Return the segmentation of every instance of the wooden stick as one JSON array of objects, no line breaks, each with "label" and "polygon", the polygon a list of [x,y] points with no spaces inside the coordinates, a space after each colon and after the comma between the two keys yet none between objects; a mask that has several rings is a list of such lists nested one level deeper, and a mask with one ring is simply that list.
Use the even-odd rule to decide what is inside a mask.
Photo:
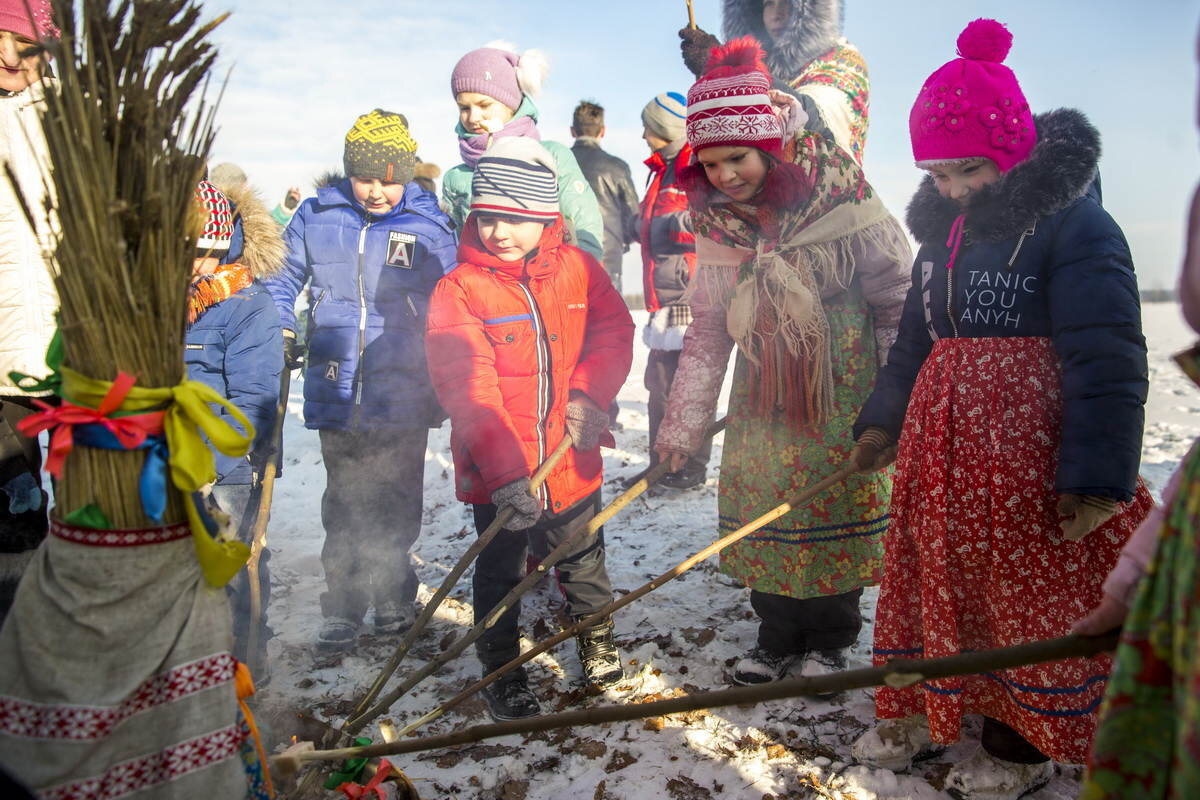
[{"label": "wooden stick", "polygon": [[693,5],[693,0],[686,0],[689,22],[688,27],[694,30],[697,28]]},{"label": "wooden stick", "polygon": [[[551,568],[589,536],[593,535],[608,521],[669,470],[669,462],[662,461],[592,518],[586,525],[564,540],[495,605],[486,617],[440,655],[408,678],[372,708],[350,719],[343,728],[346,736],[353,736],[372,720],[387,711],[393,703],[442,666],[455,658],[488,629],[524,594],[546,575]],[[724,429],[725,423],[723,419],[711,425],[705,435],[708,439]],[[399,736],[408,735],[411,726],[400,731]]]},{"label": "wooden stick", "polygon": [[291,371],[285,364],[281,373],[279,393],[276,405],[276,415],[270,440],[274,449],[264,471],[260,484],[260,495],[254,522],[250,556],[247,566],[251,615],[246,660],[253,660],[257,652],[262,613],[262,595],[259,580],[261,555],[266,546],[266,536],[273,496],[273,489],[278,470],[278,460],[281,456],[283,428],[287,410]]},{"label": "wooden stick", "polygon": [[720,707],[808,696],[818,696],[883,685],[908,686],[924,681],[988,672],[1076,657],[1087,657],[1115,649],[1120,632],[1114,631],[1097,637],[1074,635],[1008,647],[930,659],[896,659],[883,666],[850,670],[813,677],[792,678],[763,684],[694,694],[644,704],[610,705],[501,723],[479,725],[449,734],[334,750],[304,752],[289,756],[300,761],[333,760],[398,755],[472,743],[503,736],[585,725],[626,721]]},{"label": "wooden stick", "polygon": [[784,503],[705,548],[672,569],[578,622],[499,668],[468,687],[453,698],[402,729],[398,735],[406,736],[416,729],[433,720],[506,674],[579,632],[605,619],[618,610],[685,573],[697,564],[796,508],[802,507],[827,490],[843,481],[854,472],[853,464],[848,464],[803,492],[791,501]]},{"label": "wooden stick", "polygon": [[[481,552],[504,527],[514,513],[512,508],[506,506],[458,561],[407,633],[367,693],[356,705],[352,718],[360,717],[369,707],[372,701],[377,697],[409,651],[416,640],[425,629],[444,600],[461,576]],[[530,481],[531,492],[537,492],[554,466],[560,461],[572,444],[572,440],[569,434],[563,438],[555,449],[533,475]]]}]

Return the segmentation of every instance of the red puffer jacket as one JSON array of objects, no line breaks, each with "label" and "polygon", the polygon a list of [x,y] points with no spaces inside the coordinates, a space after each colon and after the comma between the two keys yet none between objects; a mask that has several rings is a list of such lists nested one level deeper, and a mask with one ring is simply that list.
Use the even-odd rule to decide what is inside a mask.
[{"label": "red puffer jacket", "polygon": [[[521,262],[502,262],[482,246],[473,216],[464,225],[458,252],[459,266],[439,280],[430,301],[426,342],[429,369],[436,393],[451,419],[451,438],[458,498],[469,503],[488,504],[494,489],[531,474],[563,438],[567,397],[572,390],[582,391],[602,409],[610,406],[631,367],[634,327],[631,316],[604,269],[594,257],[563,242],[562,217],[547,228],[536,251]],[[544,484],[543,500],[548,511],[558,514],[598,489],[602,480],[602,459],[599,447],[582,454],[571,448]],[[613,446],[610,434],[601,443]]]}]

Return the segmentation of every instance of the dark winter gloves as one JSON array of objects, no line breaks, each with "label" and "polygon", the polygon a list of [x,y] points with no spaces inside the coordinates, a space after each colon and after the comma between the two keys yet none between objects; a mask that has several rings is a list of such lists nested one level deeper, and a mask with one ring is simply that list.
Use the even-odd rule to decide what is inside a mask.
[{"label": "dark winter gloves", "polygon": [[284,360],[285,366],[288,370],[292,370],[300,368],[304,366],[305,353],[306,348],[303,343],[299,342],[294,331],[283,329],[284,353]]},{"label": "dark winter gloves", "polygon": [[895,460],[897,453],[897,446],[888,432],[878,427],[868,427],[857,440],[849,458],[858,473],[871,473],[885,468]]},{"label": "dark winter gloves", "polygon": [[512,509],[513,514],[504,527],[508,530],[517,531],[529,528],[536,524],[541,516],[542,502],[531,494],[529,477],[524,477],[497,488],[491,495],[492,503],[496,506],[498,516],[506,508]]},{"label": "dark winter gloves", "polygon": [[703,73],[712,48],[719,46],[720,42],[715,36],[699,28],[685,27],[679,31],[681,42],[680,48],[685,65],[698,79]]},{"label": "dark winter gloves", "polygon": [[1117,512],[1117,502],[1111,499],[1097,496],[1062,493],[1058,505],[1058,513],[1065,518],[1060,524],[1064,537],[1070,541],[1079,541],[1109,520]]},{"label": "dark winter gloves", "polygon": [[43,497],[42,491],[31,472],[23,472],[13,478],[0,488],[8,497],[8,513],[15,515],[30,511],[35,511],[42,507]]},{"label": "dark winter gloves", "polygon": [[580,452],[590,451],[598,446],[600,435],[609,428],[610,418],[608,412],[600,408],[585,395],[576,392],[566,407],[565,423],[568,434],[572,437],[574,448]]}]

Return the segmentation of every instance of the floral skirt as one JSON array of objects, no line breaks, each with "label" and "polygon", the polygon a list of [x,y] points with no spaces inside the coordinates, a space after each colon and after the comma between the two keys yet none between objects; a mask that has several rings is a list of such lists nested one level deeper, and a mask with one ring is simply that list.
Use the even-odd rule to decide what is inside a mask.
[{"label": "floral skirt", "polygon": [[[1062,538],[1054,485],[1061,426],[1061,384],[1058,358],[1048,338],[943,339],[935,344],[918,377],[904,424],[895,478],[891,520],[886,539],[886,563],[876,616],[874,660],[877,666],[894,657],[934,658],[1063,636],[1099,602],[1103,580],[1114,565],[1125,542],[1153,505],[1147,489],[1139,482],[1135,500],[1119,507],[1118,515],[1077,543]],[[1109,656],[1101,655],[922,683],[905,689],[882,687],[876,691],[877,716],[886,719],[926,713],[934,742],[956,742],[964,714],[981,714],[1007,723],[1051,759],[1076,764],[1086,760],[1109,670]]]},{"label": "floral skirt", "polygon": [[[846,301],[827,303],[834,382],[834,405],[831,420],[824,426],[798,430],[781,412],[765,417],[755,411],[749,397],[750,366],[741,354],[737,356],[723,449],[719,491],[720,536],[724,536],[801,493],[845,464],[853,444],[850,428],[872,388],[877,368],[876,347],[870,313],[856,290],[845,295]],[[882,575],[884,534],[891,484],[889,472],[853,476],[804,507],[796,509],[721,552],[721,570],[757,591],[800,599],[840,594],[878,583]]]},{"label": "floral skirt", "polygon": [[237,705],[230,613],[225,591],[208,586],[201,575],[187,524],[137,531],[110,531],[79,528],[52,521],[50,532],[21,581],[14,604],[0,632],[0,764],[45,800],[99,799],[133,797],[160,800],[205,800],[253,796],[249,771],[261,766],[247,747],[246,730]]},{"label": "floral skirt", "polygon": [[1117,649],[1091,757],[1090,769],[1080,798],[1146,798],[1150,800],[1200,798],[1200,634],[1200,617],[1197,601],[1200,591],[1200,448],[1194,448],[1185,465],[1180,491],[1167,513],[1153,559],[1135,597]]}]

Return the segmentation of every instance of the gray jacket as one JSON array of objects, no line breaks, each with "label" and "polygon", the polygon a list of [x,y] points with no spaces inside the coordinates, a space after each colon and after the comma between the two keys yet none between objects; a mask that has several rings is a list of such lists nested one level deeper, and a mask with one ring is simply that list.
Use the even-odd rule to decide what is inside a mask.
[{"label": "gray jacket", "polygon": [[604,266],[619,288],[623,254],[628,250],[629,243],[637,239],[639,200],[631,176],[630,168],[623,160],[604,151],[601,147],[598,139],[591,137],[577,137],[571,150],[599,202],[604,227],[603,258]]}]

